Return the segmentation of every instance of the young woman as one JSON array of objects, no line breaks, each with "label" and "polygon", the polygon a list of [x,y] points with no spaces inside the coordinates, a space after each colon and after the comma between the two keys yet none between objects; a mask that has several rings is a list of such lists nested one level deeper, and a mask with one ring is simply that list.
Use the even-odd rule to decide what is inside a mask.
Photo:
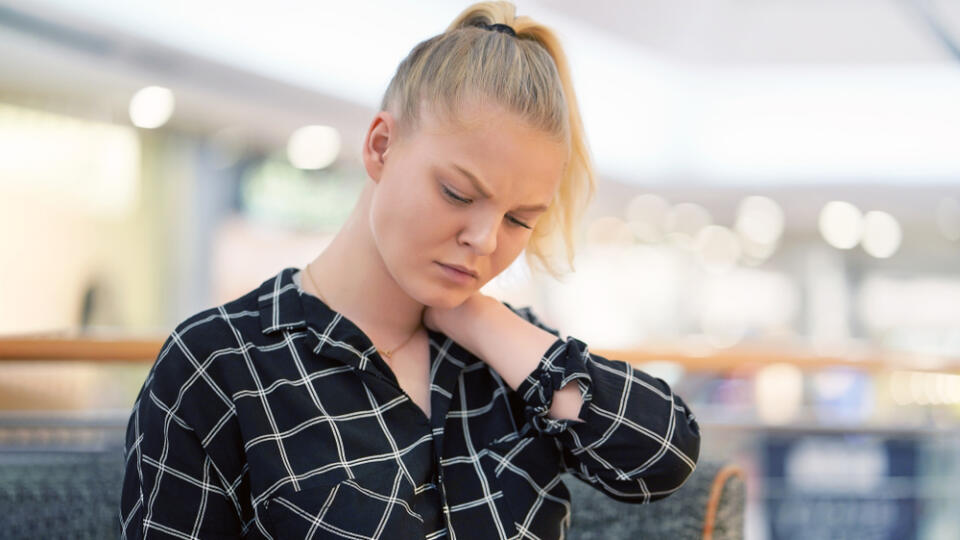
[{"label": "young woman", "polygon": [[694,469],[700,451],[699,427],[691,410],[666,384],[624,362],[592,355],[584,342],[548,327],[527,308],[519,309],[477,292],[525,251],[530,262],[555,273],[549,247],[564,239],[569,263],[575,219],[593,191],[593,178],[576,101],[562,50],[552,31],[526,17],[515,17],[512,4],[494,1],[470,6],[441,34],[418,44],[400,65],[367,132],[361,152],[369,180],[352,214],[330,245],[303,269],[287,268],[241,298],[188,317],[170,334],[136,401],[127,430],[127,464],[120,515],[125,538],[329,538],[450,539],[562,538],[570,524],[570,496],[559,475],[565,471],[617,500],[646,504],[677,491]]}]

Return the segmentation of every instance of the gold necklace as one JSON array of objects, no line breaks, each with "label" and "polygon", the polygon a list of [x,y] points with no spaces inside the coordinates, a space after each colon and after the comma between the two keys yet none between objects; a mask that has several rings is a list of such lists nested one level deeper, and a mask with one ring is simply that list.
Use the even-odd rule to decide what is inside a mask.
[{"label": "gold necklace", "polygon": [[[377,348],[378,352],[390,359],[394,353],[408,343],[422,326],[421,322],[408,337],[400,344],[392,349],[384,350]],[[319,288],[312,277],[308,263],[304,270],[317,295],[326,305],[331,306],[322,296],[319,292]]]}]

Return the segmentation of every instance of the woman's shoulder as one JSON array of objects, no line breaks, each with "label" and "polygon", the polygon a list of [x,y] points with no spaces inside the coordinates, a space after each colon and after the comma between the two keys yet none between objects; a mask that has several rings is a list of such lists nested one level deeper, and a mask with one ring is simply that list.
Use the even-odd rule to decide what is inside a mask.
[{"label": "woman's shoulder", "polygon": [[175,339],[182,344],[188,344],[192,347],[202,349],[215,349],[226,343],[236,345],[238,339],[252,331],[259,330],[259,315],[254,295],[251,293],[231,301],[202,309],[184,318],[177,323],[167,339]]},{"label": "woman's shoulder", "polygon": [[208,307],[193,313],[180,320],[168,334],[159,352],[154,366],[155,376],[175,380],[182,380],[203,367],[212,356],[225,355],[231,350],[240,350],[244,343],[251,341],[260,333],[261,328],[255,289],[234,300]]}]

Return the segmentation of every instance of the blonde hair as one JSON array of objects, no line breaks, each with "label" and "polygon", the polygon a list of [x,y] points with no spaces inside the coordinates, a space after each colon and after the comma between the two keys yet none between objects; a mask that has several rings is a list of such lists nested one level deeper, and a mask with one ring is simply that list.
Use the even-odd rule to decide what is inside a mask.
[{"label": "blonde hair", "polygon": [[[565,169],[555,198],[534,227],[526,251],[527,262],[532,269],[542,268],[556,278],[560,275],[553,261],[555,248],[553,242],[558,235],[563,241],[569,270],[573,269],[576,224],[595,193],[595,177],[565,54],[557,37],[551,29],[525,16],[517,17],[512,2],[478,2],[461,12],[444,32],[416,45],[398,67],[382,99],[381,109],[393,112],[397,119],[396,127],[399,137],[416,129],[423,104],[429,104],[432,112],[444,114],[446,119],[456,119],[461,106],[475,98],[487,98],[517,114],[531,125],[568,145],[569,153]],[[512,27],[516,36],[483,28],[484,24],[503,24]]]}]

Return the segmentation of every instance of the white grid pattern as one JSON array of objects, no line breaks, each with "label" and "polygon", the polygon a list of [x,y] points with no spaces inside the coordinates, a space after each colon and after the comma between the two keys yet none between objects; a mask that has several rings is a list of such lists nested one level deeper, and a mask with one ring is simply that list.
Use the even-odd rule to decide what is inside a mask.
[{"label": "white grid pattern", "polygon": [[[429,331],[431,419],[409,398],[365,334],[349,320],[300,288],[297,268],[286,268],[243,297],[188,317],[169,335],[137,398],[126,430],[126,471],[119,517],[124,538],[438,538],[465,539],[563,538],[570,523],[569,493],[559,477],[565,471],[618,500],[645,504],[675,492],[695,468],[700,446],[699,425],[686,404],[662,381],[621,362],[590,354],[585,343],[545,326],[529,309],[506,305],[524,319],[558,336],[538,365],[514,393],[491,368],[442,333]],[[548,417],[553,391],[574,380],[584,400],[580,422]]]}]

